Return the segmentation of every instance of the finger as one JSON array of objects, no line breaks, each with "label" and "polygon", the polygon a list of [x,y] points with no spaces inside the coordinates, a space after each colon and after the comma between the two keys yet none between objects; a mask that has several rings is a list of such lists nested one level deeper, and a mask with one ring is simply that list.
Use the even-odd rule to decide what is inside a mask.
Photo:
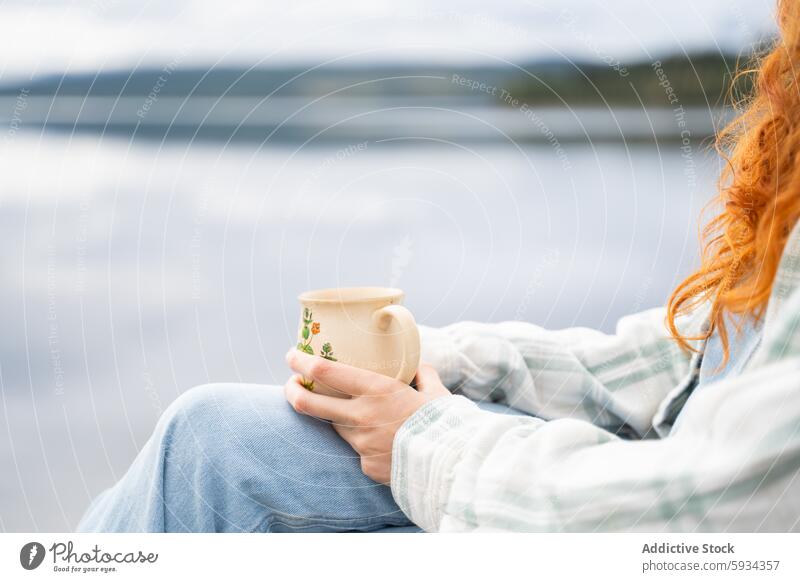
[{"label": "finger", "polygon": [[442,385],[441,379],[435,369],[430,365],[425,363],[421,363],[417,371],[416,378],[416,385],[419,392],[429,392],[434,390]]},{"label": "finger", "polygon": [[331,421],[337,424],[352,426],[354,422],[353,404],[350,400],[317,394],[303,387],[301,383],[301,377],[295,375],[285,384],[284,391],[286,399],[296,412],[307,415]]},{"label": "finger", "polygon": [[391,451],[380,452],[376,452],[371,445],[373,444],[371,435],[362,428],[356,427],[348,427],[332,424],[332,426],[342,439],[345,440],[362,459],[370,458],[371,459],[391,455]]},{"label": "finger", "polygon": [[319,357],[306,354],[294,349],[290,349],[286,356],[286,360],[291,369],[297,373],[321,382],[334,389],[350,395],[361,395],[372,394],[387,387],[391,380],[385,376],[369,371]]},{"label": "finger", "polygon": [[333,423],[332,426],[337,433],[346,441],[351,444],[355,450],[358,450],[355,445],[358,437],[359,436],[358,427],[343,424]]}]

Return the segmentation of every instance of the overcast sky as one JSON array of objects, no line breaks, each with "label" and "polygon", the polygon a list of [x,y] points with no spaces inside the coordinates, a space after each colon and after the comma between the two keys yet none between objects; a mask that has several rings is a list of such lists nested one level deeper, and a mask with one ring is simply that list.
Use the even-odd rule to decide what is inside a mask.
[{"label": "overcast sky", "polygon": [[259,63],[265,66],[342,59],[347,62],[398,60],[476,61],[498,59],[517,61],[555,57],[562,53],[572,58],[625,60],[647,58],[681,50],[712,49],[736,50],[772,33],[775,0],[329,0],[322,1],[230,0],[223,2],[208,0],[78,0],[0,1],[0,74],[4,79],[47,73],[110,69],[176,62],[186,64]]}]

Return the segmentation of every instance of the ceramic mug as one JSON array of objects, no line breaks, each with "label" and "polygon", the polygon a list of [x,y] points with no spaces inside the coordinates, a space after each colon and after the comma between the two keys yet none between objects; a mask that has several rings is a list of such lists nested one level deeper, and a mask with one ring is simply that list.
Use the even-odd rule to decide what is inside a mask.
[{"label": "ceramic mug", "polygon": [[[411,383],[417,371],[420,355],[420,342],[418,329],[412,313],[401,305],[404,295],[400,289],[375,287],[352,287],[323,289],[302,293],[298,298],[302,308],[298,337],[297,349],[309,354],[340,362],[395,378],[407,384]],[[304,385],[309,389],[319,393],[343,397],[348,396],[319,382],[304,378]]]}]

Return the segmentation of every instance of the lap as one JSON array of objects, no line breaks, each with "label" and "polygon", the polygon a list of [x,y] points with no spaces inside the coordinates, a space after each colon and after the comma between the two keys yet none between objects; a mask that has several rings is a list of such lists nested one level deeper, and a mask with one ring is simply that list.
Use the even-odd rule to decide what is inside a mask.
[{"label": "lap", "polygon": [[395,504],[388,487],[374,482],[361,472],[359,457],[346,442],[339,437],[328,422],[295,413],[284,399],[282,387],[240,384],[216,384],[193,389],[177,403],[178,414],[186,424],[181,430],[185,438],[196,438],[198,453],[205,455],[204,474],[214,473],[218,486],[226,495],[238,498],[237,505],[249,505],[265,516],[259,524],[252,524],[252,529],[275,531],[300,530],[368,530],[387,525],[408,525],[409,521]]},{"label": "lap", "polygon": [[[111,531],[371,531],[412,525],[394,502],[389,487],[374,482],[362,473],[358,456],[327,422],[295,413],[284,398],[282,387],[250,384],[212,384],[194,388],[183,394],[166,410],[152,436],[124,478],[95,503],[85,518],[81,529]],[[481,407],[490,411],[521,414],[499,404],[479,403]]]},{"label": "lap", "polygon": [[[342,530],[370,530],[390,526],[407,526],[411,524],[395,503],[389,487],[372,481],[362,473],[358,455],[333,429],[329,422],[296,413],[285,400],[282,386],[235,384],[218,384],[197,388],[183,397],[187,402],[177,404],[194,422],[205,437],[200,444],[211,462],[228,474],[239,476],[227,486],[241,486],[270,512],[271,518],[261,525],[274,531],[287,529]],[[498,413],[523,414],[501,404],[480,401],[480,408]]]},{"label": "lap", "polygon": [[[310,486],[329,490],[378,489],[382,487],[361,473],[359,456],[333,429],[329,422],[296,413],[284,399],[282,386],[243,384],[212,384],[195,388],[184,394],[176,403],[176,416],[181,416],[186,424],[183,428],[186,437],[194,439],[202,452],[229,465],[236,465],[235,469],[249,468],[255,471],[273,474],[300,486]],[[488,411],[512,414],[523,414],[500,404],[480,401],[477,405]]]}]

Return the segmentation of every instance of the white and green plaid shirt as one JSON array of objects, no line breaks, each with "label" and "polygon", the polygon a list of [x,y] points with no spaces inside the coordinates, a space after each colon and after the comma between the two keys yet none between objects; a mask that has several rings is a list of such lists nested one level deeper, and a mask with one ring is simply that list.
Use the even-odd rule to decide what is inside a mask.
[{"label": "white and green plaid shirt", "polygon": [[[622,318],[613,336],[586,329],[550,331],[522,322],[487,324],[464,322],[440,329],[423,329],[423,359],[433,363],[447,386],[464,395],[438,399],[425,405],[403,424],[394,441],[392,491],[401,509],[417,524],[429,531],[521,530],[529,531],[800,531],[800,224],[787,243],[764,320],[760,347],[741,375],[715,381],[689,397],[696,385],[700,356],[683,353],[665,330],[663,308]],[[479,409],[470,399],[499,401],[537,417],[496,414]],[[699,312],[679,324],[687,331],[705,326],[707,312]],[[682,423],[671,430],[679,412]]]}]

